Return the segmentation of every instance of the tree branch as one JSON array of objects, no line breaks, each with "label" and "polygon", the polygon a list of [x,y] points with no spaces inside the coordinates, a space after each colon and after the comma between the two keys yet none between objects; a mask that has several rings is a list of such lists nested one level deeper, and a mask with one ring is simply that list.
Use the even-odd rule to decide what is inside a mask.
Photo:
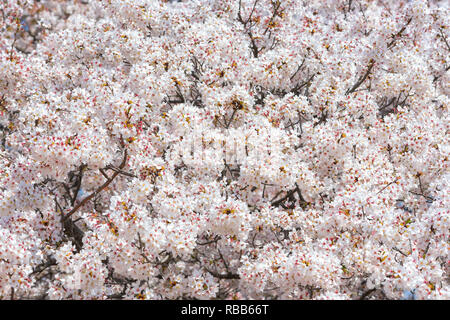
[{"label": "tree branch", "polygon": [[[86,197],[71,210],[64,216],[63,221],[64,222],[65,221],[71,216],[79,209],[96,195],[98,194],[107,187],[108,187],[111,182],[122,172],[119,171],[114,171],[113,175],[102,185],[95,191]],[[120,170],[124,168],[126,163],[127,157],[127,151],[125,148],[124,157],[121,164],[118,167]]]}]

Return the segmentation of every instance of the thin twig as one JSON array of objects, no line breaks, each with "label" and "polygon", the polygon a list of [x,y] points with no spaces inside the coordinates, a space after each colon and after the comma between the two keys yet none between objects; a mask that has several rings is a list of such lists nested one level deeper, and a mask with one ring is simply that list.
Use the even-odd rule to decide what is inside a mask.
[{"label": "thin twig", "polygon": [[[86,197],[64,216],[63,221],[63,222],[69,218],[71,216],[80,208],[95,196],[105,189],[120,173],[121,172],[115,171],[111,177],[102,185],[95,191]],[[127,158],[127,151],[125,148],[124,157],[121,164],[119,165],[118,169],[123,169],[125,166]]]}]

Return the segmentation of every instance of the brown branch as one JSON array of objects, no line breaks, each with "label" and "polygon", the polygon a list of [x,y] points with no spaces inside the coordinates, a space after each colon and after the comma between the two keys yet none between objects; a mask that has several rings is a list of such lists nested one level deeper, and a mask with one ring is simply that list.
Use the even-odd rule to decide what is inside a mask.
[{"label": "brown branch", "polygon": [[[353,87],[346,92],[346,94],[353,93],[367,78],[370,74],[375,64],[375,60],[371,59],[366,72],[354,85]],[[402,34],[406,28],[410,23],[412,20],[412,16],[397,34],[393,35],[393,39],[387,46],[388,50],[389,49],[394,46],[397,40]]]},{"label": "brown branch", "polygon": [[259,49],[256,44],[255,39],[251,31],[249,31],[248,34],[250,38],[251,42],[251,43],[250,47],[255,58],[259,58],[258,57],[259,52],[263,49]]},{"label": "brown branch", "polygon": [[204,269],[213,276],[219,279],[229,279],[227,280],[236,279],[240,279],[240,276],[237,274],[230,273],[230,272],[226,274],[221,274],[217,272],[210,270],[204,266],[203,267]]},{"label": "brown branch", "polygon": [[304,203],[306,203],[307,202],[302,195],[300,188],[297,183],[297,181],[295,184],[296,188],[295,190],[297,193],[299,197],[299,200]]},{"label": "brown branch", "polygon": [[[295,189],[288,191],[285,196],[276,201],[271,203],[271,206],[278,206],[284,204],[282,203],[288,199],[290,199],[291,200],[294,194],[298,190]],[[294,199],[295,201],[295,198]]]},{"label": "brown branch", "polygon": [[301,69],[303,66],[306,60],[306,58],[305,56],[302,62],[298,67],[294,74],[290,77],[291,82],[293,79]]},{"label": "brown branch", "polygon": [[[250,21],[258,1],[259,0],[255,0],[252,10],[249,16],[245,22],[243,18],[242,17],[241,12],[242,4],[240,0],[239,3],[239,7],[237,16],[237,20],[244,26],[245,30],[245,31],[250,38],[251,43],[250,44],[250,48],[255,58],[258,58],[258,54],[263,49],[259,49],[256,44],[253,34],[251,30],[252,26],[251,21]],[[249,22],[250,22],[250,26],[247,26]]]},{"label": "brown branch", "polygon": [[427,196],[423,194],[414,192],[412,191],[408,191],[412,194],[417,196],[421,196],[428,200],[433,201],[434,201],[434,198],[430,196]]},{"label": "brown branch", "polygon": [[235,115],[237,110],[237,108],[233,108],[233,111],[231,116],[228,122],[227,124],[226,122],[226,129],[229,129],[230,126],[232,121],[233,121]]},{"label": "brown branch", "polygon": [[56,260],[52,257],[50,256],[47,261],[39,265],[31,272],[29,276],[43,272],[43,271],[52,266],[57,264]]},{"label": "brown branch", "polygon": [[109,179],[109,177],[104,170],[105,169],[100,168],[99,170],[103,176],[107,179]]},{"label": "brown branch", "polygon": [[450,46],[443,32],[442,33],[442,28],[440,28],[439,31],[443,40],[445,43],[447,47],[447,50],[450,51]]},{"label": "brown branch", "polygon": [[393,181],[389,183],[379,191],[378,190],[377,195],[379,194],[391,185],[397,182],[399,180],[398,178]]},{"label": "brown branch", "polygon": [[367,78],[370,74],[375,64],[375,60],[371,59],[367,70],[365,74],[354,84],[352,88],[347,91],[346,94],[353,93]]},{"label": "brown branch", "polygon": [[213,240],[202,243],[198,242],[198,240],[196,240],[197,245],[203,246],[204,245],[208,245],[213,243],[217,243],[217,241],[218,241],[222,238],[219,236],[217,234]]},{"label": "brown branch", "polygon": [[360,300],[365,300],[366,296],[367,297],[375,291],[378,289],[374,288],[369,290],[365,292],[364,292],[360,298]]},{"label": "brown branch", "polygon": [[395,43],[397,40],[402,34],[406,28],[410,23],[412,21],[412,17],[411,16],[407,22],[397,34],[392,37],[394,38],[387,46],[387,48],[391,48]]},{"label": "brown branch", "polygon": [[408,255],[403,252],[396,247],[393,247],[392,249],[397,252],[398,252],[404,256],[407,257]]},{"label": "brown branch", "polygon": [[[111,177],[102,185],[95,191],[88,196],[86,197],[71,210],[64,216],[63,221],[67,220],[72,215],[85,204],[95,196],[109,186],[109,185],[120,173],[119,171],[115,171]],[[118,169],[123,169],[125,166],[127,158],[127,151],[125,148],[124,157],[121,164],[119,165]]]},{"label": "brown branch", "polygon": [[241,0],[239,1],[238,16],[238,21],[242,23],[246,29],[249,22],[251,22],[251,18],[255,10],[257,4],[259,0],[255,0],[253,7],[246,21],[244,23],[244,21],[241,14],[242,2]]},{"label": "brown branch", "polygon": [[264,35],[266,34],[269,29],[271,25],[271,24],[275,18],[279,13],[278,10],[280,9],[281,5],[281,1],[276,1],[275,3],[271,3],[273,4],[273,8],[274,10],[266,28],[263,34]]},{"label": "brown branch", "polygon": [[[80,166],[79,172],[79,176],[78,176],[76,181],[75,190],[73,196],[71,200],[71,205],[73,206],[77,198],[79,191],[80,191],[82,182],[84,169],[88,166],[84,164]],[[70,197],[70,193],[69,191],[69,195]]]},{"label": "brown branch", "polygon": [[106,169],[113,170],[115,172],[117,172],[124,175],[135,178],[138,177],[135,174],[128,172],[122,170],[114,166],[113,166],[109,165],[111,166],[106,167]]}]

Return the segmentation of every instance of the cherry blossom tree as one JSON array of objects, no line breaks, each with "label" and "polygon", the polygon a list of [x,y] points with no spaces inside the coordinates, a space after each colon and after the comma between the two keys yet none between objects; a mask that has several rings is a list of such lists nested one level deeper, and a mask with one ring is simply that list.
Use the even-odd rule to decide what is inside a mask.
[{"label": "cherry blossom tree", "polygon": [[64,1],[1,0],[0,14],[0,299],[403,299],[406,293],[418,299],[449,299],[449,232],[450,226],[449,117],[450,15],[447,1],[355,0],[212,0],[164,1],[148,0]]}]

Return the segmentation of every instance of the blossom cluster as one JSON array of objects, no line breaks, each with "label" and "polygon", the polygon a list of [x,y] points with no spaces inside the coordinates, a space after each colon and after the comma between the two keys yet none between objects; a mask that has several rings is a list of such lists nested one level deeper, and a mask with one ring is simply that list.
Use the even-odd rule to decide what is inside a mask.
[{"label": "blossom cluster", "polygon": [[0,299],[402,299],[408,293],[418,299],[450,299],[449,269],[450,230],[449,113],[450,18],[448,1],[248,0],[109,0],[105,1],[5,0],[0,5]]}]

